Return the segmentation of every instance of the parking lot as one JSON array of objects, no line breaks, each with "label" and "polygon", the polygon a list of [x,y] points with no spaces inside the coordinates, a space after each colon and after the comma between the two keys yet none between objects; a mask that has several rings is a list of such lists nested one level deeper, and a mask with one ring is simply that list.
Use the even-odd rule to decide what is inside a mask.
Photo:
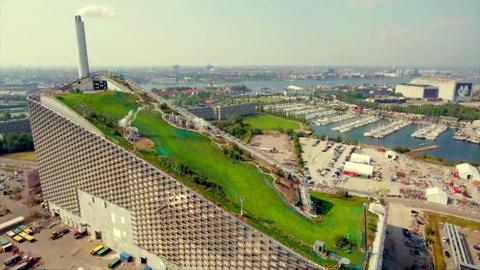
[{"label": "parking lot", "polygon": [[433,269],[433,264],[431,255],[426,246],[424,235],[424,228],[426,221],[421,210],[411,208],[396,204],[391,204],[389,208],[389,217],[387,223],[387,232],[385,240],[384,257],[383,268],[395,270],[412,269]]}]

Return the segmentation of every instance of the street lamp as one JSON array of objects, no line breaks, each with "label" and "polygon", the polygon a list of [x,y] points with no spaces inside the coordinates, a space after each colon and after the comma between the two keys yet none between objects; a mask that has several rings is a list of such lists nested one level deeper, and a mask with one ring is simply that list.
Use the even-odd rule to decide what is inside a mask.
[{"label": "street lamp", "polygon": [[240,215],[243,216],[243,204],[246,199],[244,195],[242,195],[241,197],[240,195],[241,210]]}]

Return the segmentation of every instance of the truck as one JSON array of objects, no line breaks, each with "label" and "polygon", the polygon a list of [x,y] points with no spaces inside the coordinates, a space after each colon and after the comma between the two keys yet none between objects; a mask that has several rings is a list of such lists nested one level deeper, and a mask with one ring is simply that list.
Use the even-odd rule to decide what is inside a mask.
[{"label": "truck", "polygon": [[4,260],[4,265],[7,266],[7,267],[15,264],[21,260],[21,257],[17,254],[14,255]]},{"label": "truck", "polygon": [[79,239],[86,235],[87,233],[87,229],[86,227],[82,227],[82,228],[74,230],[73,235],[74,239]]},{"label": "truck", "polygon": [[62,230],[52,232],[51,236],[50,234],[50,239],[53,240],[57,239],[61,237],[65,234],[67,234],[70,230],[68,228],[65,228],[61,229]]}]

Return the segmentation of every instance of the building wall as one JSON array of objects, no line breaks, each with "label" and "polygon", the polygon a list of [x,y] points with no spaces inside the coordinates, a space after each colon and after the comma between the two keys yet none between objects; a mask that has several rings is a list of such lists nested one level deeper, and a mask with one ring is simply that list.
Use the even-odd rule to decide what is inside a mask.
[{"label": "building wall", "polygon": [[28,118],[23,118],[25,119],[15,119],[3,121],[0,121],[0,133],[4,133],[25,132],[31,132],[30,122]]},{"label": "building wall", "polygon": [[[438,87],[439,91],[439,98],[446,101],[459,102],[466,102],[471,101],[473,89],[472,83],[462,82],[451,79],[440,79],[432,78],[434,79],[424,78],[420,78],[412,81],[413,83],[417,83],[426,84]],[[467,95],[463,96],[458,94],[458,91],[461,86],[468,86],[469,92]]]},{"label": "building wall", "polygon": [[212,120],[216,119],[216,114],[214,108],[210,106],[193,106],[195,107],[190,107],[187,111],[197,116],[206,120]]},{"label": "building wall", "polygon": [[230,118],[231,116],[236,115],[243,116],[250,115],[255,113],[256,103],[243,103],[241,104],[237,104],[221,106],[216,107],[217,117],[220,120],[225,120]]},{"label": "building wall", "polygon": [[399,84],[395,86],[395,92],[397,93],[401,93],[404,97],[411,98],[423,99],[425,96],[425,91],[426,87],[422,86],[413,85]]},{"label": "building wall", "polygon": [[[168,261],[187,269],[319,269],[320,267],[306,259],[274,240],[249,226],[189,188],[132,154],[102,137],[88,131],[61,115],[40,104],[35,97],[29,97],[29,106],[33,134],[44,196],[51,206],[63,213],[59,214],[74,223],[80,222],[81,204],[78,191],[85,192],[129,211],[131,220],[131,244]],[[114,230],[110,222],[101,224],[107,230]]]}]

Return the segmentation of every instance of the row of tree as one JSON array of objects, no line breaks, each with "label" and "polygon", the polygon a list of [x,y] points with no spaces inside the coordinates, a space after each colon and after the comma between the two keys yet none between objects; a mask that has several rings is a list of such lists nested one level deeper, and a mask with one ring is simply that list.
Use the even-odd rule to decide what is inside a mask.
[{"label": "row of tree", "polygon": [[10,133],[0,136],[0,154],[11,153],[26,151],[30,151],[34,150],[34,146],[32,137],[30,133]]}]

